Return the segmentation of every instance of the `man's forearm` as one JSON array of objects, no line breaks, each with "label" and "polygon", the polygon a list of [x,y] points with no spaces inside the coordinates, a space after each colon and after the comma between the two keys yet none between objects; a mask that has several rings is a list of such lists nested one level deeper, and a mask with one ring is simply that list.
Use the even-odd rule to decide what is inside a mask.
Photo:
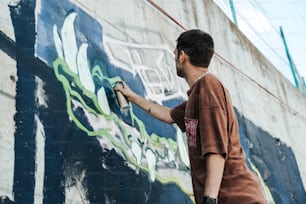
[{"label": "man's forearm", "polygon": [[162,121],[170,124],[174,122],[170,115],[170,108],[157,104],[154,103],[146,99],[132,91],[124,81],[122,81],[120,82],[124,85],[120,86],[116,86],[113,88],[117,91],[119,91],[131,102],[132,102],[137,105],[141,108],[149,113],[154,117]]},{"label": "man's forearm", "polygon": [[137,105],[141,108],[146,111],[154,117],[162,121],[170,124],[174,122],[170,115],[170,108],[151,102],[139,95],[135,94],[134,93],[133,97],[130,97],[129,100]]},{"label": "man's forearm", "polygon": [[214,198],[217,198],[221,183],[224,169],[225,160],[223,156],[219,154],[208,154],[206,160],[206,173],[205,188],[203,194],[204,195]]}]

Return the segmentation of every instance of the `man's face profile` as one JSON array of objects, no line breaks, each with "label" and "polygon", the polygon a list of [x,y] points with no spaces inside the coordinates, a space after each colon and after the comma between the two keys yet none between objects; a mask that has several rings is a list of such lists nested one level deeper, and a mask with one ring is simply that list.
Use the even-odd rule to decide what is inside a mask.
[{"label": "man's face profile", "polygon": [[179,54],[177,49],[174,50],[175,57],[175,61],[177,76],[184,78],[183,68],[182,67],[180,63],[179,58],[180,52]]}]

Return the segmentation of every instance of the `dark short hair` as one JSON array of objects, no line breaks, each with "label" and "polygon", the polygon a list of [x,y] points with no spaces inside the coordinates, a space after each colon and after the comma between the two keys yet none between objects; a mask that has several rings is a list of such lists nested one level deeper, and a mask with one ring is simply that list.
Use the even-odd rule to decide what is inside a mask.
[{"label": "dark short hair", "polygon": [[188,55],[191,64],[197,66],[208,67],[209,65],[214,52],[214,43],[212,38],[209,34],[198,29],[192,29],[194,30],[189,30],[184,32],[178,37],[177,42],[177,50],[179,55],[182,50]]}]

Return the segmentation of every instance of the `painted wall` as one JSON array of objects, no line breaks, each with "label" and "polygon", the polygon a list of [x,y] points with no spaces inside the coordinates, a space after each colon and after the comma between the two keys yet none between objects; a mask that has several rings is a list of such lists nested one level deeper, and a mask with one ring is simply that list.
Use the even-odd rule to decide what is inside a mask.
[{"label": "painted wall", "polygon": [[306,128],[306,96],[300,93],[287,81],[276,70],[211,1],[179,1],[111,0],[90,2],[83,0],[29,0],[13,1],[5,0],[1,3],[0,40],[1,78],[0,111],[0,203],[193,203],[188,157],[184,134],[176,126],[161,123],[132,104],[129,109],[120,110],[113,89],[115,81],[124,80],[138,93],[152,101],[172,107],[185,100],[187,87],[184,81],[176,77],[173,52],[177,37],[184,29],[200,28],[214,35],[216,46],[216,53],[210,69],[221,79],[231,92],[240,126],[241,140],[248,157],[248,164],[261,178],[263,190],[269,203],[305,203],[306,199],[304,187],[306,180],[306,154],[303,150]]}]

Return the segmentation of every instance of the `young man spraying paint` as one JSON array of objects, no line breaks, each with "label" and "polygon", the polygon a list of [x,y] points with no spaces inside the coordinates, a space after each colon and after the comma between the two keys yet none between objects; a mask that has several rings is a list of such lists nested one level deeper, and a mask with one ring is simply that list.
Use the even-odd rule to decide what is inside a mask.
[{"label": "young man spraying paint", "polygon": [[131,90],[125,82],[123,87],[115,88],[119,91],[131,101],[158,119],[170,124],[175,123],[179,126],[181,130],[186,132],[188,143],[189,155],[193,188],[196,204],[224,203],[235,204],[239,203],[246,204],[259,204],[266,203],[256,175],[248,169],[245,161],[246,157],[240,143],[238,128],[238,124],[228,90],[223,85],[214,75],[208,72],[208,67],[214,52],[214,43],[212,37],[208,34],[200,30],[190,30],[182,33],[178,38],[175,52],[175,58],[177,75],[184,78],[188,84],[190,88],[187,93],[188,100],[177,106],[172,109],[149,101],[138,95]]}]

